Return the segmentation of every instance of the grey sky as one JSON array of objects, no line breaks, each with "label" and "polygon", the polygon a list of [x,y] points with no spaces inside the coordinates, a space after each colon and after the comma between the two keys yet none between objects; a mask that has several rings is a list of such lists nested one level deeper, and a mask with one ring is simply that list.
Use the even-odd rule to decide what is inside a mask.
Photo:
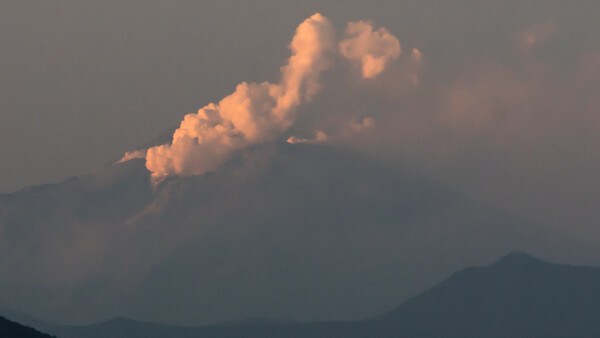
[{"label": "grey sky", "polygon": [[[419,93],[390,102],[373,100],[374,115],[387,126],[366,148],[437,178],[476,197],[522,213],[551,225],[573,227],[587,236],[600,236],[595,226],[600,215],[597,206],[600,193],[598,142],[598,61],[600,50],[600,4],[596,1],[374,1],[261,1],[162,1],[65,1],[43,2],[3,1],[0,9],[0,191],[9,192],[25,186],[58,181],[97,169],[178,124],[183,116],[230,93],[238,82],[273,80],[288,54],[286,47],[297,24],[317,10],[330,18],[340,34],[347,20],[370,19],[397,35],[405,52],[416,46],[425,56]],[[486,127],[478,130],[438,128],[437,116],[446,109],[445,91],[458,83],[468,89],[487,88],[492,91],[503,85],[507,91],[513,84],[538,89],[532,101],[503,102],[500,94],[472,105],[485,111],[495,101],[501,109],[530,110],[539,129]],[[529,51],[517,41],[528,30],[539,35],[540,45]],[[408,135],[431,122],[433,136]],[[332,114],[315,109],[333,105],[317,98],[311,114]],[[555,98],[566,91],[572,94],[563,100]],[[314,122],[300,120],[298,129]],[[388,108],[392,104],[403,112]]]}]

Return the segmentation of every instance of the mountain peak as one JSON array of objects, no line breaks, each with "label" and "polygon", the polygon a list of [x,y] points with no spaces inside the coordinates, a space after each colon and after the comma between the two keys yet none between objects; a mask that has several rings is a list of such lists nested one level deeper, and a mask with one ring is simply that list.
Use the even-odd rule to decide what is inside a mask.
[{"label": "mountain peak", "polygon": [[491,267],[512,267],[528,265],[527,266],[533,265],[546,264],[546,262],[542,260],[527,253],[520,251],[513,251],[503,257],[493,264],[492,263]]},{"label": "mountain peak", "polygon": [[107,320],[108,321],[102,322],[105,323],[128,323],[135,322],[135,320],[125,317],[121,316],[117,316]]}]

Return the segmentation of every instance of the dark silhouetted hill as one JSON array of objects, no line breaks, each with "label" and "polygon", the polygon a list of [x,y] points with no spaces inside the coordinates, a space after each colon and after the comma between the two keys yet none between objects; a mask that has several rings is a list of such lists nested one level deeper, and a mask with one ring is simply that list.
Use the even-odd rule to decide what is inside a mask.
[{"label": "dark silhouetted hill", "polygon": [[515,252],[506,256],[494,264],[486,267],[468,268],[458,272],[437,286],[409,300],[395,310],[377,319],[376,323],[387,332],[399,332],[408,337],[600,337],[600,268],[571,266],[547,263],[524,253]]},{"label": "dark silhouetted hill", "polygon": [[52,338],[53,336],[47,334],[41,333],[34,329],[9,320],[3,317],[0,317],[0,337],[5,338]]}]

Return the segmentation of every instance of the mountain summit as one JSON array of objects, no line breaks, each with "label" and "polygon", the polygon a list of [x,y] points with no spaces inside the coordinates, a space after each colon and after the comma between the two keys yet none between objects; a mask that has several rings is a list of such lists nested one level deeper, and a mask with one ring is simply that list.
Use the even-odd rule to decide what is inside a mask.
[{"label": "mountain summit", "polygon": [[498,269],[514,269],[530,267],[537,266],[545,263],[544,261],[531,255],[521,251],[513,251],[505,256],[501,259],[494,263],[493,266]]}]

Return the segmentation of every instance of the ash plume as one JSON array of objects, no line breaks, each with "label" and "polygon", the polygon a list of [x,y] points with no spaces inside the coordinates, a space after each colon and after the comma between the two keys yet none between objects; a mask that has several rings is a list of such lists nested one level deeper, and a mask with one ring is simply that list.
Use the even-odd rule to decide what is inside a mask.
[{"label": "ash plume", "polygon": [[[359,62],[364,78],[373,78],[382,72],[388,63],[400,55],[400,43],[385,27],[375,30],[370,22],[362,21],[348,23],[346,38],[337,44],[334,28],[327,18],[318,13],[312,16],[299,25],[290,45],[292,54],[287,64],[281,68],[281,80],[277,83],[264,82],[260,83],[241,82],[234,92],[217,103],[211,103],[200,109],[194,114],[187,114],[174,134],[171,143],[149,148],[146,153],[146,166],[156,182],[169,175],[197,175],[215,170],[236,152],[253,144],[271,142],[288,130],[296,121],[296,111],[299,106],[311,100],[322,87],[320,79],[324,71],[333,66],[335,59],[344,58]],[[290,137],[287,142],[324,142],[328,139],[325,132],[316,130],[316,140],[307,140]],[[144,155],[143,150],[133,153],[127,153],[121,161],[125,161]]]},{"label": "ash plume", "polygon": [[311,99],[320,88],[319,79],[321,73],[331,66],[331,56],[335,49],[335,32],[328,19],[317,13],[299,25],[290,46],[292,53],[287,65],[281,68],[281,82],[276,84],[267,82],[257,83],[241,82],[234,92],[216,104],[212,103],[199,110],[197,114],[188,114],[174,134],[172,143],[147,149],[146,165],[156,179],[172,174],[187,175],[195,175],[214,170],[231,156],[235,151],[253,144],[271,141],[291,126],[294,120],[294,112],[300,104]]},{"label": "ash plume", "polygon": [[373,78],[381,73],[389,62],[398,58],[401,53],[401,47],[397,38],[390,33],[387,29],[383,28],[374,31],[371,23],[362,21],[348,23],[346,30],[347,39],[342,40],[339,44],[340,51],[345,58],[359,65],[363,78]]}]

